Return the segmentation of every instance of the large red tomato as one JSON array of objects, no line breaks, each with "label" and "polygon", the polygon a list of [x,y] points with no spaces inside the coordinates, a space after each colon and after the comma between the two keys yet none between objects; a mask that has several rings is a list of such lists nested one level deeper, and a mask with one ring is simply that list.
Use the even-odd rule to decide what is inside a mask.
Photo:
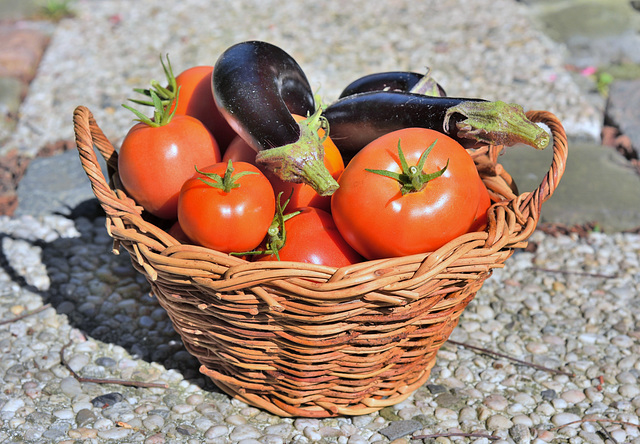
[{"label": "large red tomato", "polygon": [[300,209],[298,214],[285,221],[284,226],[286,235],[284,245],[278,252],[278,255],[274,254],[265,255],[258,258],[257,261],[274,260],[292,261],[340,267],[359,262],[363,259],[342,237],[338,231],[329,212],[316,208],[306,207]]},{"label": "large red tomato", "polygon": [[211,132],[222,150],[226,147],[236,135],[234,131],[220,113],[216,107],[212,91],[212,78],[213,66],[197,66],[186,69],[175,78],[176,86],[176,90],[180,89],[176,109],[176,114],[183,114],[193,116],[202,122]]},{"label": "large red tomato", "polygon": [[339,180],[340,188],[332,195],[332,214],[340,232],[353,248],[368,259],[402,256],[433,251],[470,230],[478,212],[480,198],[479,175],[471,157],[460,144],[440,132],[421,128],[407,128],[384,135],[367,145],[348,164]]},{"label": "large red tomato", "polygon": [[195,166],[206,166],[220,161],[221,157],[217,143],[211,134],[200,121],[190,116],[174,115],[170,121],[156,126],[154,122],[148,123],[140,122],[132,127],[125,137],[118,154],[118,170],[123,185],[130,197],[150,213],[163,219],[176,219],[178,198],[182,183],[193,175]]},{"label": "large red tomato", "polygon": [[180,192],[178,208],[178,220],[186,236],[197,244],[222,252],[242,252],[255,249],[263,240],[274,217],[275,209],[275,197],[268,179],[253,165],[243,162],[220,162],[201,169],[196,175],[185,181]]}]

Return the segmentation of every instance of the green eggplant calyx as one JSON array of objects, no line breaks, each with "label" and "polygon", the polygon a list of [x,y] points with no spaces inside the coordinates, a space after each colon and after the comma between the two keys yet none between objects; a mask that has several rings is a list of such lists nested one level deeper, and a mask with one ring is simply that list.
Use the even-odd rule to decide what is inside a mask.
[{"label": "green eggplant calyx", "polygon": [[549,143],[550,137],[544,129],[528,119],[520,105],[501,102],[466,101],[448,109],[445,116],[443,127],[445,133],[451,134],[450,121],[453,114],[458,113],[464,116],[464,120],[456,123],[457,137],[475,140],[481,143],[510,146],[520,143],[526,144],[540,150],[544,149]]},{"label": "green eggplant calyx", "polygon": [[264,166],[285,181],[297,183],[305,183],[309,185],[321,196],[327,196],[332,194],[338,189],[339,185],[324,165],[324,151],[323,142],[326,135],[321,138],[318,133],[319,128],[327,127],[320,107],[312,115],[298,123],[300,130],[300,136],[295,142],[278,147],[260,151],[256,157],[256,162]]}]

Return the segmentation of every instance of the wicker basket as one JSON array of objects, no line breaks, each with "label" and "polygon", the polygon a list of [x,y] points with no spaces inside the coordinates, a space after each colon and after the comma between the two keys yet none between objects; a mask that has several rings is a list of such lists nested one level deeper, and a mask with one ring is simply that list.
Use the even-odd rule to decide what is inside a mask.
[{"label": "wicker basket", "polygon": [[[189,352],[199,360],[201,372],[210,377],[221,390],[238,399],[281,416],[323,417],[366,414],[400,402],[426,382],[439,350],[457,324],[459,316],[494,268],[501,267],[517,248],[523,248],[537,224],[542,203],[552,195],[564,171],[567,154],[567,137],[556,116],[543,110],[526,113],[531,120],[547,124],[553,135],[553,163],[536,191],[519,194],[511,178],[496,161],[502,147],[488,146],[474,153],[475,162],[494,203],[489,212],[489,224],[486,230],[462,235],[433,253],[365,262],[338,269],[332,267],[289,262],[250,262],[202,247],[182,244],[142,216],[142,209],[124,192],[117,173],[117,154],[87,108],[80,106],[73,113],[76,141],[82,163],[95,194],[106,213],[106,227],[114,242],[114,254],[123,246],[129,253],[134,267],[146,277],[156,298],[166,311]],[[94,148],[106,159],[110,178],[108,185],[98,163]]]}]

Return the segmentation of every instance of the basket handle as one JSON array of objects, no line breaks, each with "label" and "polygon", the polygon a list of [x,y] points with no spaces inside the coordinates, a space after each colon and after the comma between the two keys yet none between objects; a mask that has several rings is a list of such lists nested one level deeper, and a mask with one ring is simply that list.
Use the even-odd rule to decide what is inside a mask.
[{"label": "basket handle", "polygon": [[110,215],[115,215],[125,213],[140,214],[141,210],[134,202],[115,187],[116,192],[109,186],[100,166],[94,148],[98,150],[107,163],[107,173],[112,179],[117,169],[118,158],[117,152],[97,124],[93,115],[89,109],[83,106],[78,106],[74,111],[73,115],[75,139],[82,166],[90,181],[93,191],[106,213]]},{"label": "basket handle", "polygon": [[564,128],[559,120],[553,113],[546,111],[529,111],[525,114],[533,123],[542,123],[548,126],[552,134],[553,146],[553,159],[548,172],[543,178],[540,184],[533,192],[520,194],[516,199],[517,208],[524,217],[532,216],[537,220],[540,215],[542,203],[546,202],[553,194],[563,175],[565,170],[568,153],[568,146],[567,137]]}]

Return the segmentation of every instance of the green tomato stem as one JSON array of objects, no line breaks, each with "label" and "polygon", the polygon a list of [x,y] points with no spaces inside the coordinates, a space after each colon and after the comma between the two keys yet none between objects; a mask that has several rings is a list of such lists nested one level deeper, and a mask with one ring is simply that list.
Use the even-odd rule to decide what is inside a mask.
[{"label": "green tomato stem", "polygon": [[221,190],[228,194],[232,189],[239,188],[241,185],[237,183],[238,179],[244,176],[254,174],[258,174],[257,172],[249,171],[244,171],[233,175],[234,169],[231,159],[229,159],[225,172],[223,176],[215,173],[202,172],[196,166],[194,170],[208,179],[198,177],[199,180],[207,185]]},{"label": "green tomato stem", "polygon": [[396,180],[399,184],[402,195],[420,191],[431,181],[443,175],[448,168],[449,162],[441,169],[433,173],[426,173],[423,171],[426,160],[429,154],[437,142],[437,140],[432,143],[422,154],[417,165],[413,166],[409,166],[401,148],[401,143],[399,139],[398,144],[398,153],[402,172],[398,173],[386,170],[365,169],[366,171],[381,175]]},{"label": "green tomato stem", "polygon": [[285,222],[302,212],[298,210],[284,215],[284,210],[290,201],[289,197],[284,204],[281,204],[282,191],[277,195],[276,204],[276,210],[272,222],[267,231],[267,237],[264,250],[256,250],[239,253],[229,253],[233,255],[260,255],[271,254],[275,255],[278,261],[280,260],[279,251],[286,245],[286,231]]}]

